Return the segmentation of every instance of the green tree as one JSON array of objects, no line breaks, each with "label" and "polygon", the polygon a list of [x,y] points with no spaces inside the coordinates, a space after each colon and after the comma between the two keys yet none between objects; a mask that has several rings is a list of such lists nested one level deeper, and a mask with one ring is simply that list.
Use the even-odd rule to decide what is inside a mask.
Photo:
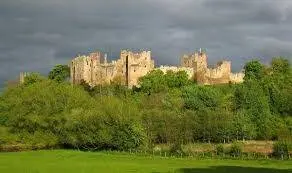
[{"label": "green tree", "polygon": [[26,76],[25,76],[23,85],[26,86],[36,83],[41,82],[45,80],[45,77],[41,76],[39,73],[33,72],[31,73],[30,73]]},{"label": "green tree", "polygon": [[290,72],[290,67],[289,60],[282,57],[276,57],[272,59],[271,66],[273,73],[277,73],[286,74]]},{"label": "green tree", "polygon": [[271,111],[275,114],[286,116],[292,115],[292,77],[291,68],[288,60],[281,57],[277,57],[272,59],[271,66],[271,73],[268,75],[266,75],[262,82],[262,85],[265,91],[265,92],[269,99]]},{"label": "green tree", "polygon": [[265,67],[257,60],[253,60],[251,61],[246,63],[245,67],[244,65],[244,69],[245,75],[244,80],[261,80],[263,78],[264,74]]},{"label": "green tree", "polygon": [[233,127],[234,129],[233,134],[236,140],[242,139],[243,141],[246,140],[250,140],[255,139],[255,138],[257,134],[256,128],[256,124],[252,122],[249,115],[248,114],[245,110],[241,110],[236,113],[235,114],[233,120]]},{"label": "green tree", "polygon": [[276,129],[271,128],[271,123],[272,115],[270,111],[269,103],[269,99],[268,98],[265,94],[263,89],[258,81],[254,80],[248,80],[242,85],[238,85],[238,86],[235,91],[234,104],[236,106],[234,106],[237,111],[243,111],[250,117],[251,121],[255,123],[257,128],[257,134],[258,138],[263,139],[269,139],[272,137],[273,131]]},{"label": "green tree", "polygon": [[54,80],[58,82],[62,82],[69,78],[70,76],[70,67],[68,65],[64,65],[58,64],[59,65],[55,65],[53,69],[49,72],[49,76],[48,74],[49,79]]},{"label": "green tree", "polygon": [[154,70],[148,73],[148,74],[144,76],[139,79],[139,84],[142,92],[144,92],[150,95],[151,93],[155,93],[163,91],[165,91],[167,88],[166,79],[165,81],[164,73],[160,70]]},{"label": "green tree", "polygon": [[186,72],[184,71],[172,72],[174,71],[167,71],[166,75],[165,73],[165,78],[167,86],[170,88],[177,88],[182,87],[188,84],[189,82],[188,76]]},{"label": "green tree", "polygon": [[222,102],[222,96],[220,92],[216,88],[205,86],[200,86],[192,85],[194,86],[189,86],[184,88],[182,92],[182,96],[184,100],[184,102],[185,108],[195,110],[201,110],[208,109],[215,110],[216,108],[221,106]]}]

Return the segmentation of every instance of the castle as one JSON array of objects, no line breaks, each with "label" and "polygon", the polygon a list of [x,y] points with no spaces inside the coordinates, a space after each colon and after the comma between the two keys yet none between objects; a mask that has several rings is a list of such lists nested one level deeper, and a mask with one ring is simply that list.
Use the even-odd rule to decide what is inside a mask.
[{"label": "castle", "polygon": [[224,61],[218,62],[216,67],[214,68],[208,68],[207,57],[207,53],[201,50],[197,51],[193,54],[187,55],[183,55],[181,58],[181,67],[169,66],[162,66],[158,69],[160,69],[164,72],[168,71],[169,70],[175,71],[179,71],[181,70],[186,71],[190,79],[196,80],[198,84],[209,85],[217,84],[232,83],[239,83],[243,82],[244,73],[240,72],[241,73],[232,73],[231,70],[231,62],[229,61]]},{"label": "castle", "polygon": [[126,50],[122,50],[120,54],[120,58],[116,61],[107,62],[107,55],[100,52],[91,53],[87,56],[83,55],[73,59],[70,65],[71,73],[71,82],[74,84],[79,84],[83,81],[87,83],[91,86],[101,85],[113,82],[118,82],[118,83],[129,87],[138,86],[138,79],[154,69],[159,69],[165,73],[168,71],[185,71],[188,75],[189,79],[197,81],[198,84],[208,85],[228,83],[238,83],[243,82],[244,73],[238,73],[235,74],[231,73],[231,61],[223,61],[217,64],[217,68],[208,68],[207,61],[207,54],[201,50],[189,55],[183,55],[181,59],[181,67],[173,66],[161,66],[157,68],[154,67],[154,61],[152,60],[150,51],[144,51],[136,53]]},{"label": "castle", "polygon": [[122,50],[120,54],[120,58],[116,61],[108,62],[106,53],[103,55],[99,52],[89,54],[89,56],[79,56],[72,60],[70,67],[71,75],[71,83],[76,84],[80,83],[83,81],[87,83],[91,86],[95,86],[112,82],[117,82],[120,84],[130,87],[138,85],[138,79],[146,74],[150,71],[154,69],[154,62],[151,58],[151,51],[143,51],[138,53],[134,53],[126,50]]}]

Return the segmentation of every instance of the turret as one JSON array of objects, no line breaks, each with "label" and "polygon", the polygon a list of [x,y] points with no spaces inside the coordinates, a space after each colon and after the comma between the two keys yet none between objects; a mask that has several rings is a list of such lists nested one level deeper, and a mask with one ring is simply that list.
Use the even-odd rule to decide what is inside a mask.
[{"label": "turret", "polygon": [[107,54],[105,54],[104,57],[104,64],[107,64]]}]

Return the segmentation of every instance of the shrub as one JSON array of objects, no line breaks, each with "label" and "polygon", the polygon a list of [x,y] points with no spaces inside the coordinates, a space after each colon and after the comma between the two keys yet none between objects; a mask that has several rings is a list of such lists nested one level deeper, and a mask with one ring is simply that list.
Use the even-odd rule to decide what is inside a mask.
[{"label": "shrub", "polygon": [[224,153],[224,148],[222,144],[220,144],[216,146],[216,154],[219,155],[223,155]]},{"label": "shrub", "polygon": [[237,157],[241,156],[242,152],[242,148],[241,144],[240,144],[236,142],[234,143],[232,143],[229,154],[232,156]]},{"label": "shrub", "polygon": [[272,153],[274,157],[279,159],[281,158],[282,160],[288,157],[289,152],[288,149],[288,143],[283,141],[279,141],[279,142],[274,143],[273,148],[273,153]]},{"label": "shrub", "polygon": [[170,148],[170,154],[177,156],[180,156],[184,154],[181,144],[180,144],[177,142],[175,142]]}]

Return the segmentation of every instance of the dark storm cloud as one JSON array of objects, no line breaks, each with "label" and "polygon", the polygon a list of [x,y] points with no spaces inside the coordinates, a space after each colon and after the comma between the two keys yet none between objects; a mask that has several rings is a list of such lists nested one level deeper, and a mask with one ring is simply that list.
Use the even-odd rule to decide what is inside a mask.
[{"label": "dark storm cloud", "polygon": [[1,0],[0,5],[0,80],[2,84],[4,80],[15,77],[21,71],[39,71],[45,73],[56,63],[66,63],[77,54],[87,53],[95,50],[112,51],[112,57],[117,57],[121,48],[138,49],[151,49],[156,63],[161,64],[178,64],[180,54],[191,52],[200,47],[207,49],[210,63],[214,63],[223,58],[232,60],[235,69],[240,69],[246,60],[254,56],[261,57],[265,62],[275,55],[291,56],[292,38],[291,32],[292,26],[292,15],[291,2],[287,0],[194,0],[88,0],[78,1],[74,0]]}]

